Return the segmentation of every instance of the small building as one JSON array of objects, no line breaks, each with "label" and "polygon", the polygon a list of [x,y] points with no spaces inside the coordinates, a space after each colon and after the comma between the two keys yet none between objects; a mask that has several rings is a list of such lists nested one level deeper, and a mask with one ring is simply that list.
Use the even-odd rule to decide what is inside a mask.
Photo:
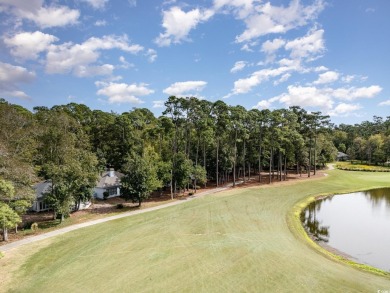
[{"label": "small building", "polygon": [[120,196],[121,194],[121,178],[125,175],[121,173],[116,171],[112,168],[110,168],[110,169],[102,173],[102,174],[95,188],[94,189],[94,197],[100,199],[104,199],[104,192],[107,192],[108,196],[108,198]]},{"label": "small building", "polygon": [[336,160],[337,158],[337,161],[345,161],[349,160],[349,156],[346,154],[342,152],[338,152],[337,156]]},{"label": "small building", "polygon": [[36,192],[36,197],[30,210],[37,212],[47,211],[50,210],[50,206],[44,201],[44,194],[50,192],[52,184],[50,180],[46,180],[44,181],[39,183],[34,186],[34,188]]},{"label": "small building", "polygon": [[[34,186],[34,188],[36,192],[36,197],[30,210],[31,211],[37,212],[41,212],[51,210],[51,207],[45,201],[45,194],[51,192],[52,184],[51,180],[46,180],[44,181],[39,183]],[[85,202],[81,202],[78,209],[81,210],[86,209],[91,205],[91,201],[87,201]],[[76,210],[76,206],[75,205],[70,208],[72,211]]]}]

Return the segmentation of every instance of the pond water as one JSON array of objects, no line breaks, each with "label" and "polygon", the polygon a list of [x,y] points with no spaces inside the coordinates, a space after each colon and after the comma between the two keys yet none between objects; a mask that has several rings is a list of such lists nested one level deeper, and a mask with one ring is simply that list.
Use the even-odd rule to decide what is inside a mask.
[{"label": "pond water", "polygon": [[310,204],[301,214],[301,220],[306,230],[319,244],[323,243],[337,250],[357,262],[367,264],[390,272],[390,188],[382,188],[368,191],[337,195],[316,201]]}]

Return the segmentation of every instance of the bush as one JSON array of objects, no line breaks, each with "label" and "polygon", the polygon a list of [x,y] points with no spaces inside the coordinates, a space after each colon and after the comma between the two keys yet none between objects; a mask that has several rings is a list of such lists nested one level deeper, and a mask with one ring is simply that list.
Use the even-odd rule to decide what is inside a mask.
[{"label": "bush", "polygon": [[116,208],[119,209],[123,209],[124,207],[125,206],[121,203],[117,204]]},{"label": "bush", "polygon": [[189,196],[191,196],[195,193],[191,192],[190,191]]},{"label": "bush", "polygon": [[30,229],[34,232],[36,232],[38,229],[38,223],[34,222],[33,224],[32,222]]}]

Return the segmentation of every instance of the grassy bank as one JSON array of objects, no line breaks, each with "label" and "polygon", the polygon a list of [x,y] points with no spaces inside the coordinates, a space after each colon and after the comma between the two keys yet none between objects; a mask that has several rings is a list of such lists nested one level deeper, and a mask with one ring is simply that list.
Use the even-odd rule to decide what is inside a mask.
[{"label": "grassy bank", "polygon": [[298,204],[310,196],[385,186],[390,186],[390,177],[388,173],[348,172],[333,170],[327,178],[310,180],[276,187],[271,186],[232,190],[203,198],[181,205],[137,216],[122,219],[83,229],[37,244],[33,248],[23,247],[7,254],[0,262],[0,280],[3,272],[14,271],[9,277],[6,286],[1,286],[0,291],[33,292],[150,292],[329,292],[373,292],[390,289],[390,278],[359,270],[322,254],[308,241],[294,217]]},{"label": "grassy bank", "polygon": [[356,161],[352,162],[352,164],[349,160],[344,162],[337,162],[336,167],[338,169],[348,171],[355,171],[374,172],[390,172],[390,167],[386,166],[372,165],[366,164],[362,164]]}]

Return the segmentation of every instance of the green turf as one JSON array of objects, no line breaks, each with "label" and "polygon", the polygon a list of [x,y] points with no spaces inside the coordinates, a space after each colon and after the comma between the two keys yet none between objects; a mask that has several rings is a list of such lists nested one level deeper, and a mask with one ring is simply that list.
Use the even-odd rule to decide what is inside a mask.
[{"label": "green turf", "polygon": [[11,291],[20,292],[377,292],[381,290],[390,290],[390,277],[377,275],[357,269],[328,257],[314,248],[301,233],[294,216],[294,210],[299,202],[313,195],[348,191],[373,187],[390,186],[390,175],[385,173],[350,172],[335,170],[325,179],[317,179],[276,187],[237,189],[209,196],[181,205],[82,229],[57,237],[52,244],[29,257],[18,272],[14,274]]}]

